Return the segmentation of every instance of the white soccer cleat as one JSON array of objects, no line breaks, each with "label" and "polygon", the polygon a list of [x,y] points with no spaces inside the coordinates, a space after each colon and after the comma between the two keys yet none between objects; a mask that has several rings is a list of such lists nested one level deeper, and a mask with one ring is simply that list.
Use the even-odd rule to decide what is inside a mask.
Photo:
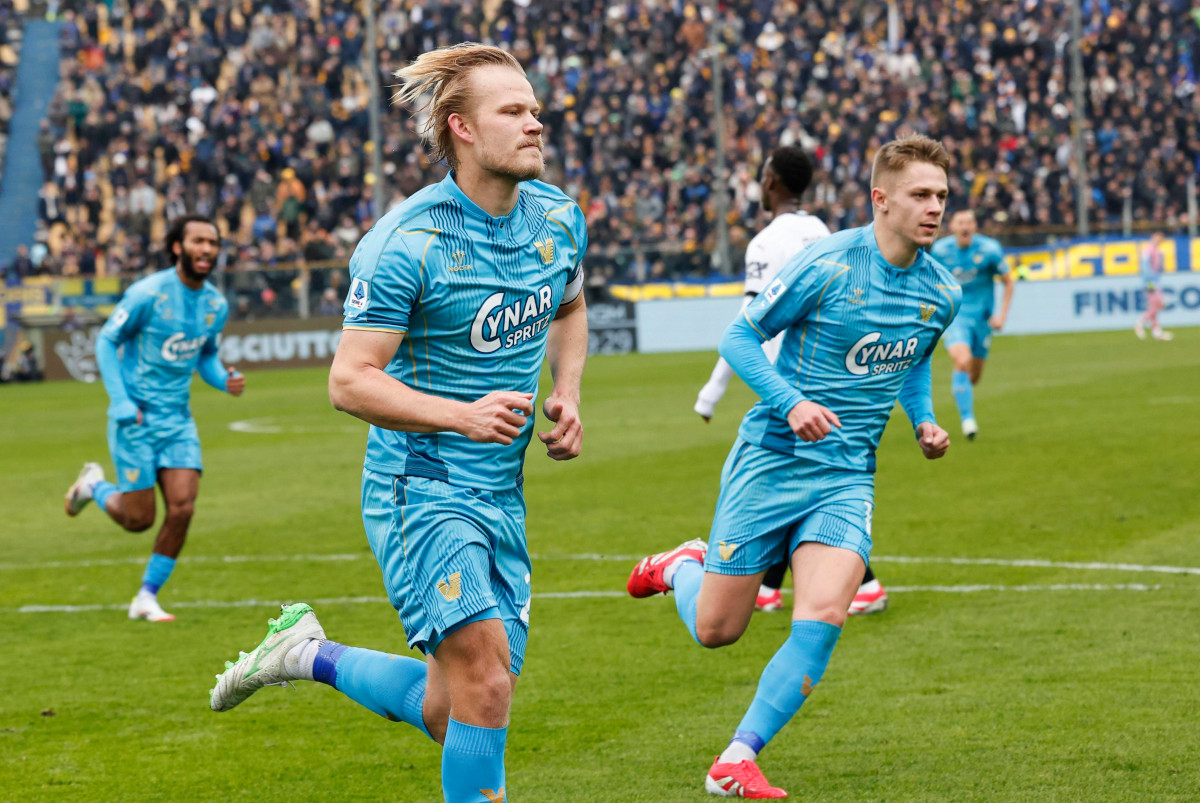
[{"label": "white soccer cleat", "polygon": [[969,440],[974,440],[978,433],[979,429],[976,420],[973,418],[962,419],[961,426],[962,434]]},{"label": "white soccer cleat", "polygon": [[96,484],[104,480],[104,471],[100,464],[93,462],[85,462],[77,478],[66,493],[64,505],[66,514],[73,517],[78,515],[82,510],[93,498],[93,492]]},{"label": "white soccer cleat", "polygon": [[1134,329],[1135,334],[1139,339],[1144,340],[1146,336],[1144,325],[1143,325],[1140,320],[1135,324]]},{"label": "white soccer cleat", "polygon": [[1173,340],[1173,335],[1171,332],[1159,329],[1155,329],[1152,333],[1153,338],[1160,341],[1169,341]]},{"label": "white soccer cleat", "polygon": [[144,590],[140,590],[129,606],[128,617],[132,620],[139,620],[143,619],[150,622],[165,622],[174,621],[176,617],[163,610],[159,604],[156,595]]},{"label": "white soccer cleat", "polygon": [[270,620],[266,638],[250,653],[240,652],[237,662],[226,662],[226,670],[216,677],[216,684],[210,693],[210,706],[213,711],[227,711],[238,705],[262,687],[270,685],[286,685],[290,680],[300,679],[287,672],[284,659],[292,648],[311,638],[325,640],[326,636],[311,607],[303,602],[282,606],[280,618]]}]

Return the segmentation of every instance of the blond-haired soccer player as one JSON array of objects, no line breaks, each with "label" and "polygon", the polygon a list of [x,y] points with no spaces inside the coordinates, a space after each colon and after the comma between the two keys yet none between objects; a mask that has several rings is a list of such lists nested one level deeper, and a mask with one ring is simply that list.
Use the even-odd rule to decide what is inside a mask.
[{"label": "blond-haired soccer player", "polygon": [[[910,136],[887,143],[876,155],[872,173],[873,225],[847,230],[825,239],[794,258],[725,332],[719,351],[762,400],[746,415],[722,473],[720,491],[708,545],[698,539],[641,560],[632,571],[627,588],[634,598],[675,590],[677,611],[694,639],[707,648],[731,644],[745,632],[765,570],[785,557],[791,560],[795,591],[791,634],[764,669],[754,698],[728,746],[711,765],[704,784],[713,795],[782,799],[788,793],[768,783],[755,762],[760,751],[794,715],[821,678],[870,558],[875,449],[897,398],[914,426],[917,444],[929,460],[942,457],[950,440],[933,416],[930,357],[960,303],[961,291],[947,270],[922,250],[934,241],[944,210],[949,159],[942,145],[923,136]],[[761,345],[782,331],[785,336],[774,368]]]},{"label": "blond-haired soccer player", "polygon": [[561,190],[538,181],[544,168],[538,102],[520,64],[508,52],[489,46],[466,44],[427,52],[397,74],[405,83],[396,99],[409,105],[428,95],[426,137],[436,158],[445,158],[452,169],[445,179],[417,193],[379,220],[353,253],[343,334],[330,374],[329,389],[334,406],[371,423],[363,475],[362,508],[366,533],[409,642],[427,656],[423,661],[328,641],[309,605],[287,605],[260,646],[221,675],[210,699],[213,710],[228,710],[264,685],[302,678],[327,683],[379,715],[409,723],[442,745],[442,789],[446,801],[498,801],[506,798],[504,755],[512,691],[524,660],[531,599],[531,566],[525,538],[522,461],[532,434],[540,368],[548,354],[554,385],[542,408],[553,428],[538,435],[553,460],[577,457],[583,437],[577,406],[588,343],[581,262],[588,241],[582,212]]}]

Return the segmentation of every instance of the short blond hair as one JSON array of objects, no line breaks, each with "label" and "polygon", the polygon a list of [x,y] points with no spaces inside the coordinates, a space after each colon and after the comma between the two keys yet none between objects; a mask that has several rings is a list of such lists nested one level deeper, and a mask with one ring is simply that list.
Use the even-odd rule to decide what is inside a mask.
[{"label": "short blond hair", "polygon": [[[414,112],[428,111],[428,119],[418,132],[428,147],[430,159],[435,162],[445,159],[452,169],[457,167],[453,136],[447,121],[452,114],[465,115],[476,100],[467,77],[475,68],[487,66],[502,66],[516,70],[524,77],[525,72],[517,59],[502,48],[471,42],[467,42],[426,52],[408,65],[393,74],[405,83],[392,97],[393,104],[409,106]],[[414,106],[422,95],[430,96],[422,105]]]},{"label": "short blond hair", "polygon": [[948,175],[950,163],[949,154],[940,142],[920,134],[910,134],[888,142],[877,152],[873,161],[871,177],[871,188],[878,187],[886,176],[900,172],[911,163],[928,163],[941,168]]}]

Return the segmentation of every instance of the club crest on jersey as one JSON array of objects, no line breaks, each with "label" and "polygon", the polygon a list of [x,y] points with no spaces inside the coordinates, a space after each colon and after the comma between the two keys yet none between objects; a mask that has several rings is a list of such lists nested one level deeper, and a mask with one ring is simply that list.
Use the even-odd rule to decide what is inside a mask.
[{"label": "club crest on jersey", "polygon": [[166,339],[163,343],[161,350],[161,357],[168,362],[173,362],[190,359],[196,355],[208,340],[208,334],[189,339],[181,332],[177,332]]},{"label": "club crest on jersey", "polygon": [[215,323],[216,313],[206,313],[205,318],[206,326],[210,327]]},{"label": "club crest on jersey", "polygon": [[782,280],[777,278],[767,287],[763,294],[767,303],[771,303],[783,293],[786,289],[786,285]]},{"label": "club crest on jersey", "polygon": [[919,338],[915,337],[880,343],[882,336],[881,332],[872,332],[860,338],[850,349],[845,358],[846,369],[852,374],[858,376],[876,375],[906,370],[911,366],[919,345]]},{"label": "club crest on jersey", "polygon": [[478,353],[489,354],[503,348],[512,348],[530,340],[546,330],[553,316],[553,292],[549,284],[545,284],[524,298],[505,303],[505,292],[496,292],[487,298],[474,316],[470,332],[470,344]]},{"label": "club crest on jersey", "polygon": [[350,307],[361,311],[366,309],[369,304],[369,282],[359,278],[355,278],[352,283],[348,296],[347,302]]},{"label": "club crest on jersey", "polygon": [[537,249],[541,257],[544,264],[551,264],[554,260],[554,242],[550,237],[542,241],[534,241],[533,244]]},{"label": "club crest on jersey", "polygon": [[929,322],[936,310],[936,304],[926,304],[922,302],[919,303],[920,313],[920,318],[922,322]]}]

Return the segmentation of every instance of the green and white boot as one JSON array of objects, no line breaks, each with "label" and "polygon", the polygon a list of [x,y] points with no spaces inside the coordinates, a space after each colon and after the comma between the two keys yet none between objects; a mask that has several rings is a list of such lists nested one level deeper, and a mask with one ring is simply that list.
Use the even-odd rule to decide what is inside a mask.
[{"label": "green and white boot", "polygon": [[227,711],[237,706],[262,687],[270,685],[282,686],[295,679],[285,668],[285,657],[291,649],[310,639],[326,640],[326,636],[311,607],[306,602],[282,606],[280,618],[269,620],[269,630],[263,641],[250,653],[240,652],[237,662],[226,662],[224,672],[216,676],[217,683],[210,693],[210,706],[213,711]]}]

